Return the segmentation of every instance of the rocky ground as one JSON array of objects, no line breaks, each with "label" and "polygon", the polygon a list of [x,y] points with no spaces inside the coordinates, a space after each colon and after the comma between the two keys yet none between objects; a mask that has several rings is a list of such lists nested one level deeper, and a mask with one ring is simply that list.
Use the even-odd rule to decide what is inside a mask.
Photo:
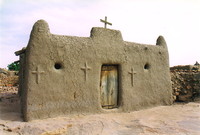
[{"label": "rocky ground", "polygon": [[[5,75],[3,75],[4,79],[1,79],[0,92],[0,135],[200,135],[200,102],[197,97],[195,100],[189,100],[194,102],[176,102],[170,106],[160,106],[143,110],[127,113],[93,114],[95,115],[74,115],[62,117],[52,118],[41,120],[36,120],[29,122],[23,122],[20,111],[20,103],[18,93],[17,95],[18,89],[17,80],[16,76],[11,75],[7,75],[8,79]],[[179,98],[178,95],[187,95],[183,90],[191,91],[194,95],[194,86],[199,86],[199,83],[193,83],[193,81],[187,81],[188,79],[184,79],[186,75],[175,73],[173,73],[173,81],[175,101]],[[179,84],[184,83],[182,82],[186,82],[184,86],[180,88]],[[175,92],[177,92],[176,87],[177,87],[179,93],[177,96]],[[190,84],[191,88],[188,86]]]}]

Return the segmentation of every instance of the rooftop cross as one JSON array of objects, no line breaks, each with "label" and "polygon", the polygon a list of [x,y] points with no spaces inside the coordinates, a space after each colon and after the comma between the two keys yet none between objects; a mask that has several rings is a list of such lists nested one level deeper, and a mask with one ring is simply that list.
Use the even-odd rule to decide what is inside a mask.
[{"label": "rooftop cross", "polygon": [[100,21],[104,23],[104,27],[105,29],[107,24],[112,25],[112,23],[108,22],[107,21],[107,16],[105,16],[105,20],[100,19]]}]

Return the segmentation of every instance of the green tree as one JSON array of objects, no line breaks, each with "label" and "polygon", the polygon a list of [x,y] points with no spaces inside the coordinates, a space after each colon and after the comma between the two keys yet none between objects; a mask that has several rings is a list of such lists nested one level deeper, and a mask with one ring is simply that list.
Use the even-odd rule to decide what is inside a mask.
[{"label": "green tree", "polygon": [[15,62],[14,62],[10,64],[7,66],[9,70],[14,71],[19,71],[19,67],[20,67],[19,61]]}]

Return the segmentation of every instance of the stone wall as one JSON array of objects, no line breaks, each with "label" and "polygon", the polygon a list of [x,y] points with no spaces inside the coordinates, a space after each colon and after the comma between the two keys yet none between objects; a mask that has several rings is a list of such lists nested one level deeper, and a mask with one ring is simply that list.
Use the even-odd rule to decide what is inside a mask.
[{"label": "stone wall", "polygon": [[5,69],[1,69],[0,72],[0,85],[1,87],[8,86],[8,87],[11,86],[17,86],[18,84],[18,76],[17,76],[15,71],[9,71]]},{"label": "stone wall", "polygon": [[[0,102],[6,98],[7,98],[7,99],[11,97],[6,95],[10,95],[7,93],[15,93],[15,95],[18,91],[18,79],[19,77],[17,76],[15,71],[9,71],[5,69],[1,69],[0,67]],[[12,101],[13,103],[13,100]]]},{"label": "stone wall", "polygon": [[[193,70],[189,70],[185,69],[184,71],[181,67],[187,67],[185,66],[175,66],[179,68],[172,67],[174,68],[170,68],[171,72],[171,76],[172,84],[173,95],[174,101],[187,102],[198,100],[200,97],[200,73],[198,69]],[[189,67],[193,67],[191,66],[186,66]]]}]

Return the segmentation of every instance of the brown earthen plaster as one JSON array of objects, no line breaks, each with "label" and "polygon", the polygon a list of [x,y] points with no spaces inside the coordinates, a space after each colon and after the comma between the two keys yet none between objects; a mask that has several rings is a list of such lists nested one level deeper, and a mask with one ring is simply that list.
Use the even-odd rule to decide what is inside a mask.
[{"label": "brown earthen plaster", "polygon": [[[78,114],[120,112],[127,112],[149,107],[160,105],[168,105],[172,103],[172,93],[169,69],[169,62],[167,45],[163,37],[161,35],[157,40],[157,45],[151,45],[141,44],[123,41],[122,36],[120,31],[102,28],[92,28],[90,37],[77,37],[57,35],[51,34],[47,23],[43,20],[39,20],[33,27],[28,45],[25,52],[22,57],[23,68],[21,70],[22,75],[20,81],[22,104],[22,109],[25,122],[26,121],[63,115]],[[103,64],[117,65],[119,69],[119,77],[118,108],[112,109],[103,109],[101,105],[100,92],[100,84],[101,68]]]}]

